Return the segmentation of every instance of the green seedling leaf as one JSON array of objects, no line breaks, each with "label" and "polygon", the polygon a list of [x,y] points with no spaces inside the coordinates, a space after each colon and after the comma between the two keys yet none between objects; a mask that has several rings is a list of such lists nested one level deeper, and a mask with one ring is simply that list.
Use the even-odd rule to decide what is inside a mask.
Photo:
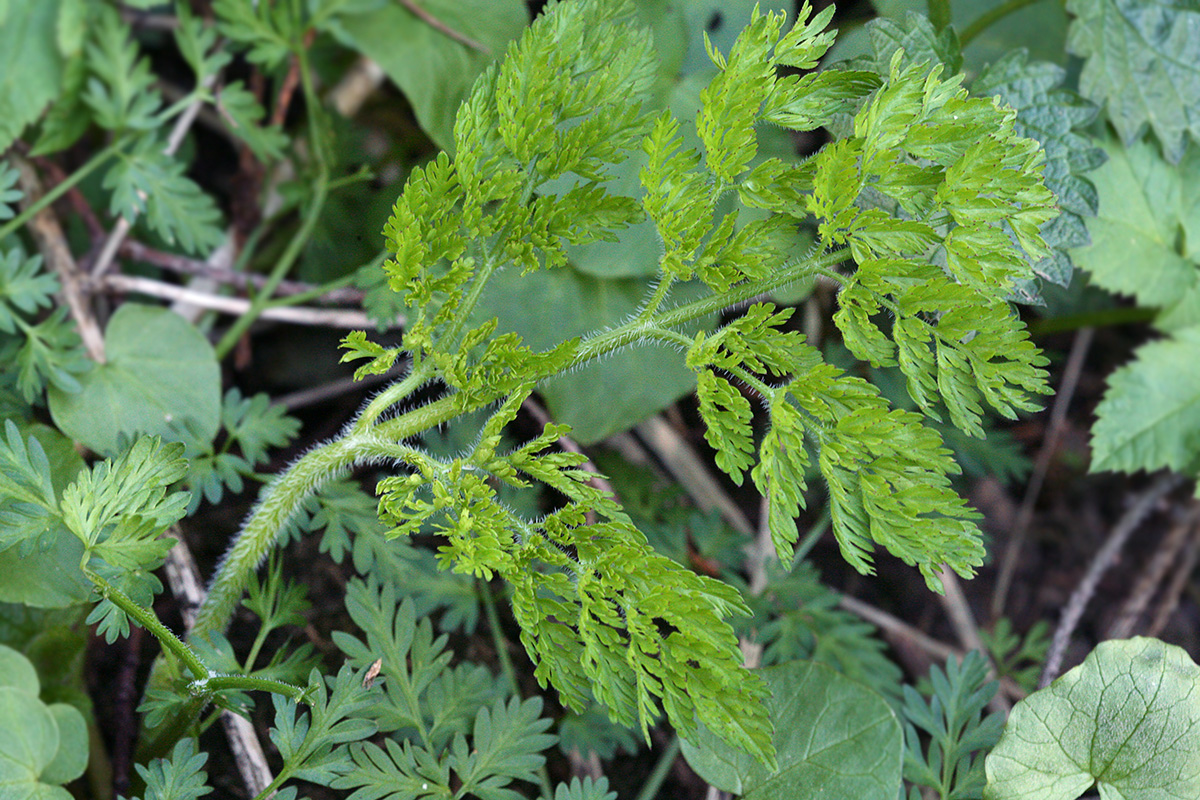
[{"label": "green seedling leaf", "polygon": [[59,0],[45,0],[41,2],[14,3],[0,25],[0,152],[4,152],[42,112],[58,93],[63,71],[62,58],[55,45],[55,30],[60,4]]},{"label": "green seedling leaf", "polygon": [[1161,800],[1200,797],[1200,670],[1184,650],[1151,638],[1102,642],[1082,664],[1014,706],[1002,737],[985,761],[988,784],[983,796],[988,800],[1074,800],[1095,784],[1104,800]]},{"label": "green seedling leaf", "polygon": [[1162,330],[1171,330],[1200,322],[1200,176],[1200,147],[1189,147],[1177,166],[1169,165],[1150,141],[1140,141],[1123,148],[1113,137],[1100,142],[1109,161],[1088,175],[1100,196],[1098,216],[1086,220],[1093,246],[1070,251],[1073,259],[1082,268],[1091,272],[1092,282],[1109,291],[1133,296],[1139,305],[1162,308],[1154,323]]},{"label": "green seedling leaf", "polygon": [[1092,470],[1152,471],[1165,467],[1178,471],[1191,470],[1200,456],[1200,374],[1192,365],[1200,364],[1200,325],[1178,331],[1172,338],[1151,343],[1140,348],[1133,361],[1113,373],[1103,400],[1097,408],[1097,420],[1092,430]]},{"label": "green seedling leaf", "polygon": [[176,244],[191,253],[209,252],[223,241],[223,233],[219,226],[220,214],[211,198],[193,181],[185,175],[185,165],[162,151],[163,144],[151,135],[141,139],[131,152],[122,153],[104,177],[103,186],[112,191],[110,210],[132,223],[137,216],[145,212],[149,224],[168,244]]},{"label": "green seedling leaf", "polygon": [[1070,52],[1086,59],[1080,78],[1080,89],[1083,95],[1104,106],[1109,118],[1125,143],[1130,144],[1149,127],[1159,140],[1169,161],[1178,163],[1187,144],[1187,137],[1200,138],[1200,38],[1196,34],[1200,13],[1194,5],[1164,0],[1144,0],[1135,3],[1116,0],[1069,0],[1067,10],[1075,16],[1069,27],[1067,45]]},{"label": "green seedling leaf", "polygon": [[[177,743],[169,759],[155,759],[148,765],[136,765],[137,770],[145,784],[144,800],[194,800],[213,791],[206,785],[207,775],[201,770],[208,758],[208,753],[197,753],[196,739],[183,739]],[[276,796],[283,797],[283,791]]]},{"label": "green seedling leaf", "polygon": [[163,308],[129,303],[122,306],[109,321],[105,339],[107,361],[81,378],[82,390],[74,395],[52,388],[49,394],[49,407],[55,423],[68,435],[99,453],[115,454],[120,434],[170,435],[171,421],[190,419],[199,434],[210,439],[216,434],[220,420],[221,407],[219,367],[209,341],[181,317]]},{"label": "green seedling leaf", "polygon": [[689,764],[711,785],[750,800],[798,800],[823,796],[867,800],[895,800],[901,784],[903,738],[899,721],[882,696],[854,682],[829,667],[815,662],[798,661],[760,670],[772,693],[766,702],[775,732],[773,738],[779,766],[774,772],[750,756],[730,747],[704,729],[695,742],[683,741],[683,753]]},{"label": "green seedling leaf", "polygon": [[446,26],[474,40],[483,50],[453,39],[430,25],[399,4],[387,3],[365,13],[342,15],[331,21],[330,30],[341,42],[375,61],[406,96],[423,128],[439,147],[452,151],[455,114],[478,76],[528,24],[528,14],[521,0],[423,0],[421,8]]},{"label": "green seedling leaf", "polygon": [[[57,512],[56,499],[85,465],[68,438],[48,426],[7,420],[7,441],[0,444],[0,515],[3,520],[4,535],[0,537],[0,573],[6,577],[0,584],[0,602],[20,603],[39,608],[61,608],[86,600],[91,586],[76,568],[82,555],[82,545],[66,531]],[[41,447],[41,454],[35,453],[35,446]]]}]

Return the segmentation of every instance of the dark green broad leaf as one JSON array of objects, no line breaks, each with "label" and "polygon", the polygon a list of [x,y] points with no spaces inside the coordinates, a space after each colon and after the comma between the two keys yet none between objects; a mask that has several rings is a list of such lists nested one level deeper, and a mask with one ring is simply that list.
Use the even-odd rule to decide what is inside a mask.
[{"label": "dark green broad leaf", "polygon": [[835,44],[826,60],[830,63],[872,54],[878,57],[882,48],[889,52],[900,46],[915,61],[925,60],[946,64],[951,74],[961,70],[971,78],[980,73],[986,66],[1018,48],[1028,50],[1034,60],[1062,63],[1065,59],[1063,51],[1067,27],[1067,17],[1061,3],[1042,0],[1007,14],[960,48],[958,35],[979,17],[1005,4],[1006,0],[950,0],[952,29],[936,34],[927,19],[928,0],[873,0],[880,20],[863,27],[849,29]]},{"label": "dark green broad leaf", "polygon": [[696,743],[683,742],[683,754],[691,766],[706,781],[721,790],[741,795],[746,800],[806,800],[823,797],[863,800],[895,800],[901,788],[903,739],[900,723],[881,695],[852,681],[827,666],[809,661],[795,661],[760,670],[772,693],[767,707],[776,732],[773,739],[779,767],[772,772],[751,756],[730,748],[704,729]]},{"label": "dark green broad leaf", "polygon": [[58,93],[62,79],[63,61],[56,44],[56,28],[60,10],[60,0],[40,0],[36,2],[15,2],[3,4],[7,11],[0,20],[0,152],[4,152],[42,112]]},{"label": "dark green broad leaf", "polygon": [[1096,410],[1097,420],[1092,429],[1092,470],[1153,471],[1166,467],[1178,471],[1194,472],[1200,461],[1200,371],[1194,367],[1200,363],[1200,325],[1176,331],[1170,338],[1145,345],[1137,351],[1134,359],[1111,374],[1104,398]]},{"label": "dark green broad leaf", "polygon": [[1200,670],[1184,650],[1154,639],[1140,638],[1102,642],[1082,664],[1014,706],[1001,739],[986,759],[987,787],[983,796],[988,800],[1073,800],[1095,785],[1104,800],[1168,800],[1200,797]]},{"label": "dark green broad leaf", "polygon": [[1041,227],[1041,236],[1052,249],[1052,255],[1034,265],[1035,272],[1044,279],[1061,286],[1069,285],[1073,271],[1073,265],[1065,249],[1086,246],[1090,241],[1084,218],[1095,216],[1099,202],[1096,189],[1082,174],[1103,164],[1106,157],[1090,138],[1075,132],[1092,122],[1098,109],[1071,91],[1059,87],[1066,74],[1063,68],[1048,62],[1031,62],[1023,49],[1008,54],[986,68],[970,88],[974,94],[996,97],[1017,111],[1016,132],[1039,142],[1047,155],[1044,173],[1046,185],[1056,195],[1062,214]]},{"label": "dark green broad leaf", "polygon": [[[538,388],[556,421],[572,425],[572,436],[584,445],[629,428],[695,389],[695,374],[685,368],[681,355],[669,346],[649,345],[623,351],[551,381]],[[566,268],[520,275],[515,269],[498,273],[489,282],[476,314],[482,319],[499,317],[501,331],[516,331],[534,349],[548,349],[571,337],[596,332],[620,323],[636,312],[649,290],[643,279],[601,280]],[[679,285],[671,295],[679,304],[699,296],[706,289],[698,284]],[[695,326],[683,332],[693,334],[701,326]],[[702,323],[709,329],[715,318]]]},{"label": "dark green broad leaf", "polygon": [[340,15],[330,23],[330,30],[341,42],[375,61],[401,90],[411,105],[420,124],[435,143],[453,153],[453,124],[457,110],[476,78],[490,62],[503,55],[508,43],[519,35],[528,23],[528,11],[521,0],[422,0],[420,7],[445,27],[472,39],[476,47],[455,39],[416,16],[400,3],[388,2],[366,13]]},{"label": "dark green broad leaf", "polygon": [[1177,166],[1168,163],[1153,143],[1145,140],[1123,147],[1111,136],[1100,143],[1109,158],[1106,164],[1088,174],[1101,200],[1097,216],[1086,221],[1093,244],[1070,252],[1076,264],[1091,273],[1091,282],[1109,291],[1133,296],[1141,306],[1162,308],[1154,323],[1167,332],[1200,323],[1200,201],[1200,146],[1190,146]]},{"label": "dark green broad leaf", "polygon": [[54,421],[64,433],[99,453],[111,455],[118,451],[118,436],[157,435],[172,438],[171,423],[188,421],[199,437],[211,440],[219,427],[221,402],[219,367],[210,343],[187,320],[165,308],[128,303],[119,308],[108,323],[105,336],[106,362],[80,378],[83,389],[72,395],[51,387],[48,404]]},{"label": "dark green broad leaf", "polygon": [[16,650],[0,645],[0,788],[3,797],[18,800],[33,798],[40,800],[70,800],[71,795],[59,785],[81,776],[87,764],[88,736],[86,724],[78,710],[65,704],[46,705],[39,697],[39,681],[31,663]]},{"label": "dark green broad leaf", "polygon": [[1133,142],[1149,127],[1160,141],[1169,161],[1176,164],[1183,155],[1189,133],[1193,139],[1200,138],[1200,27],[1200,8],[1194,3],[1175,0],[1069,0],[1067,10],[1075,16],[1070,26],[1067,47],[1072,53],[1086,59],[1080,78],[1080,92],[1105,107],[1108,117],[1126,144]]}]

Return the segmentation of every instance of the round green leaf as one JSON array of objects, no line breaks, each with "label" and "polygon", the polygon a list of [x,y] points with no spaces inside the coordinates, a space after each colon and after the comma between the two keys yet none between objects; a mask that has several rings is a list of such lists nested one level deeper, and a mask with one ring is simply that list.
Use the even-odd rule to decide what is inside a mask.
[{"label": "round green leaf", "polygon": [[186,320],[165,308],[127,303],[112,316],[105,334],[106,362],[80,378],[82,391],[71,395],[52,387],[49,391],[49,406],[54,421],[63,432],[97,452],[111,455],[117,451],[119,434],[168,435],[171,422],[189,419],[200,438],[212,438],[217,432],[220,415],[220,369],[210,343]]},{"label": "round green leaf", "polygon": [[36,672],[31,662],[19,651],[4,645],[0,645],[0,688],[13,688],[37,696],[40,690],[40,683]]},{"label": "round green leaf", "polygon": [[775,728],[774,740],[779,768],[773,772],[747,754],[732,749],[703,728],[696,743],[683,742],[682,752],[690,765],[705,780],[717,788],[743,796],[743,800],[808,800],[815,797],[848,798],[855,800],[895,800],[901,787],[903,736],[899,722],[882,696],[824,665],[810,661],[795,661],[760,671],[772,692],[767,708]]},{"label": "round green leaf", "polygon": [[40,776],[41,782],[49,784],[65,784],[81,776],[85,771],[88,761],[88,733],[86,721],[81,713],[74,706],[63,703],[58,703],[47,706],[59,730],[59,745],[53,759],[43,770]]},{"label": "round green leaf", "polygon": [[1142,637],[1101,643],[1082,664],[1014,706],[1002,737],[985,761],[988,800],[1074,800],[1096,783],[1103,800],[1171,800],[1200,797],[1200,670],[1183,649],[1156,640]]},{"label": "round green leaf", "polygon": [[[59,747],[58,729],[52,714],[36,695],[11,687],[0,687],[0,787],[4,787],[5,796],[22,797],[34,789],[43,770],[53,759]],[[16,794],[8,794],[15,790]]]},{"label": "round green leaf", "polygon": [[46,551],[37,550],[26,555],[18,554],[19,548],[13,547],[0,552],[0,575],[5,576],[0,582],[0,602],[19,603],[39,608],[64,608],[87,600],[92,587],[79,568],[83,553],[83,544],[61,525],[51,547]]}]

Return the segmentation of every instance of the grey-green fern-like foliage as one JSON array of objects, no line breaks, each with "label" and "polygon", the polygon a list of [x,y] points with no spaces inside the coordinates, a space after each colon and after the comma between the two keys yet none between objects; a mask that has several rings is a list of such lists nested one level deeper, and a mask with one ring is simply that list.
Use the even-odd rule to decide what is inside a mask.
[{"label": "grey-green fern-like foliage", "polygon": [[[832,42],[831,8],[783,32],[784,15],[756,15],[727,55],[709,49],[717,70],[694,121],[644,113],[654,74],[654,46],[623,3],[584,0],[552,6],[482,78],[457,115],[454,158],[443,154],[410,177],[385,232],[395,256],[384,267],[410,311],[404,346],[388,351],[359,333],[346,337],[347,359],[371,358],[360,374],[385,371],[403,351],[411,356],[414,373],[446,385],[439,413],[460,413],[500,403],[470,454],[443,460],[414,449],[403,456],[413,472],[381,482],[380,512],[400,536],[430,523],[445,536],[442,564],[487,578],[498,574],[514,585],[513,608],[539,681],[555,685],[568,705],[581,707],[590,688],[618,721],[645,727],[662,709],[685,738],[701,724],[761,758],[771,760],[769,725],[759,710],[764,686],[744,672],[727,615],[748,613],[736,589],[688,571],[652,550],[615,501],[590,485],[580,456],[545,450],[567,431],[558,424],[511,452],[497,452],[500,432],[541,380],[623,347],[651,341],[674,343],[698,377],[700,409],[719,466],[738,484],[747,475],[770,501],[769,527],[780,557],[790,562],[811,444],[828,487],[834,531],[845,558],[860,571],[870,572],[876,543],[919,570],[935,591],[943,565],[968,578],[984,557],[974,514],[950,486],[958,467],[923,414],[979,436],[985,405],[1007,417],[1035,407],[1029,395],[1047,392],[1043,359],[1005,299],[1048,251],[1037,230],[1058,212],[1041,176],[1042,153],[1034,141],[1015,135],[1012,110],[966,94],[959,77],[894,57],[884,74],[851,70],[779,75],[780,68],[812,69]],[[470,315],[491,276],[501,269],[542,270],[566,264],[564,245],[608,239],[648,215],[662,239],[661,274],[638,314],[625,325],[535,353],[514,334],[495,335],[495,321],[472,327]],[[792,311],[757,302],[716,333],[685,336],[677,330],[687,322],[817,274],[841,286],[835,322],[852,354],[871,365],[899,365],[920,413],[893,409],[872,384],[830,365],[788,325]],[[766,123],[809,132],[851,111],[853,131],[800,164],[769,158],[754,166],[758,126]],[[497,500],[493,480],[516,486],[539,480],[560,491],[567,503],[542,519],[523,519]],[[607,171],[639,148],[648,154],[642,202],[606,191]],[[717,198],[731,193],[770,216],[740,224],[736,212],[717,217]],[[815,219],[820,243],[813,252],[788,252],[790,228]],[[697,278],[709,291],[701,300],[675,302],[671,289]],[[770,426],[756,446],[752,402],[768,410]],[[703,152],[684,150],[681,128],[695,123]],[[554,314],[531,296],[530,313]]]}]

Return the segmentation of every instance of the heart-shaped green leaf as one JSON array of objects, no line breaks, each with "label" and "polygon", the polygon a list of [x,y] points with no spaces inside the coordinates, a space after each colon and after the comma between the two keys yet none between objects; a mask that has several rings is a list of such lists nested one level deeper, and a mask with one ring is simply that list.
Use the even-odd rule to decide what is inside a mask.
[{"label": "heart-shaped green leaf", "polygon": [[882,696],[824,665],[811,661],[796,661],[760,670],[772,693],[767,708],[775,729],[773,740],[779,768],[772,772],[751,756],[729,747],[704,729],[696,743],[683,742],[683,756],[702,778],[719,789],[743,796],[743,800],[806,800],[819,797],[848,798],[855,800],[896,800],[901,785],[903,740],[900,723]]},{"label": "heart-shaped green leaf", "polygon": [[110,319],[105,334],[106,362],[80,378],[82,391],[72,395],[52,387],[49,392],[49,407],[54,421],[63,432],[97,452],[109,455],[117,453],[119,434],[170,435],[170,422],[189,420],[194,431],[202,439],[215,437],[219,424],[221,399],[219,366],[210,343],[186,320],[163,307],[126,303]]},{"label": "heart-shaped green leaf", "polygon": [[986,800],[1074,800],[1096,783],[1102,800],[1170,800],[1200,797],[1200,670],[1183,649],[1147,637],[1101,643],[1080,665],[1015,706],[1000,740],[986,759]]}]

